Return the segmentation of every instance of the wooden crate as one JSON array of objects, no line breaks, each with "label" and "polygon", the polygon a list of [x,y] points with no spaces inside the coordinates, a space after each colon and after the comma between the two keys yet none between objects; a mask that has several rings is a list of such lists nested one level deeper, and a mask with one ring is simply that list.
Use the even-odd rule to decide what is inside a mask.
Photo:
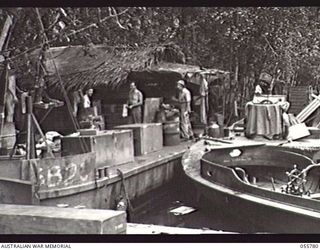
[{"label": "wooden crate", "polygon": [[309,87],[307,86],[293,86],[295,87],[291,87],[289,91],[289,100],[288,100],[290,103],[289,113],[293,113],[293,114],[297,115],[307,106],[309,102],[309,97],[308,99],[309,93]]},{"label": "wooden crate", "polygon": [[118,126],[115,127],[115,129],[129,129],[133,131],[134,145],[134,152],[135,156],[142,155],[162,149],[163,145],[163,137],[162,124],[160,123],[142,123],[140,124],[130,124]]},{"label": "wooden crate", "polygon": [[3,234],[124,234],[126,231],[126,215],[124,211],[119,211],[95,209],[57,208],[59,207],[39,206],[32,206],[14,205],[0,204],[0,216],[1,222],[0,233]]},{"label": "wooden crate", "polygon": [[[63,137],[61,141],[62,151],[62,155],[65,156],[65,155],[80,154],[86,152],[96,152],[96,162],[97,166],[106,165],[115,165],[122,164],[130,162],[134,160],[134,155],[133,136],[132,131],[128,130],[106,130],[97,135],[79,136],[69,136]],[[83,143],[81,147],[81,139]]]}]

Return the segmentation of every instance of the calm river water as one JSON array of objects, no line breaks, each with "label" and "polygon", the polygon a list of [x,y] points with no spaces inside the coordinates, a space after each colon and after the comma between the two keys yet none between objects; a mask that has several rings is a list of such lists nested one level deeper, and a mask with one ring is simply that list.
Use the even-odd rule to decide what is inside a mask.
[{"label": "calm river water", "polygon": [[[130,217],[130,222],[137,223],[161,225],[167,226],[191,228],[220,230],[228,232],[255,233],[255,230],[248,223],[245,219],[241,221],[238,219],[232,218],[221,210],[215,209],[214,204],[210,204],[203,200],[197,202],[195,198],[196,194],[190,183],[180,179],[164,186],[143,196],[131,202],[133,203],[134,211]],[[189,214],[179,215],[175,215],[169,211],[180,206],[188,206],[196,209],[195,211]]]}]

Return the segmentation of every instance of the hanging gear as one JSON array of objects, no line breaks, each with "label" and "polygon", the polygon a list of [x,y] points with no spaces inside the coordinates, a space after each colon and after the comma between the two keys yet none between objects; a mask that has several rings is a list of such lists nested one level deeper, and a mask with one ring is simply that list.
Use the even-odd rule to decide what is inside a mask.
[{"label": "hanging gear", "polygon": [[117,169],[118,174],[119,173],[121,180],[121,189],[124,193],[124,198],[121,194],[117,203],[117,210],[125,210],[127,213],[127,220],[130,221],[130,217],[131,217],[133,211],[133,207],[130,201],[124,181],[124,176],[123,172],[119,169]]}]

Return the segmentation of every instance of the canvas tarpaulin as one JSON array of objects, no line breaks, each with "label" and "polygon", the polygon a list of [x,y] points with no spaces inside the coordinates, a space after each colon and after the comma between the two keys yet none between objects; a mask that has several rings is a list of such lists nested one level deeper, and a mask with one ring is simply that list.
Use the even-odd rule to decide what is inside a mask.
[{"label": "canvas tarpaulin", "polygon": [[246,120],[247,118],[246,127],[246,136],[250,136],[260,135],[273,140],[274,136],[278,136],[282,134],[282,115],[281,106],[278,104],[254,104],[250,102],[245,106]]}]

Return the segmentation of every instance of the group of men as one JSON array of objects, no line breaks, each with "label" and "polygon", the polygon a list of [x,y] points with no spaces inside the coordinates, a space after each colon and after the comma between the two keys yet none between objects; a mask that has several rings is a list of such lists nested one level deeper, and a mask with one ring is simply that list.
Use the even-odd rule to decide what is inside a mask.
[{"label": "group of men", "polygon": [[[191,107],[191,95],[190,91],[186,88],[185,83],[182,79],[177,82],[177,88],[179,93],[177,97],[172,97],[173,101],[177,102],[180,110],[180,129],[181,137],[186,140],[192,139],[194,138],[193,131],[191,125],[190,119]],[[129,92],[127,106],[129,110],[129,116],[131,117],[132,123],[142,123],[142,115],[143,95],[139,89],[138,89],[133,81],[130,85],[130,90]]]},{"label": "group of men", "polygon": [[[194,137],[193,131],[191,125],[190,119],[191,107],[191,95],[190,91],[186,88],[184,80],[179,80],[177,83],[177,87],[178,93],[177,97],[172,97],[172,100],[176,102],[178,107],[180,111],[180,131],[182,139],[187,140],[193,139]],[[128,96],[128,100],[126,106],[128,110],[128,114],[130,118],[132,123],[142,123],[142,116],[143,96],[142,92],[139,90],[134,82],[130,83],[130,88]],[[202,108],[201,115],[201,120],[206,121],[206,110],[208,106],[208,86],[201,84],[200,89],[200,95]],[[88,89],[83,97],[83,107],[86,108],[91,106],[90,99],[93,93],[93,89]]]}]

